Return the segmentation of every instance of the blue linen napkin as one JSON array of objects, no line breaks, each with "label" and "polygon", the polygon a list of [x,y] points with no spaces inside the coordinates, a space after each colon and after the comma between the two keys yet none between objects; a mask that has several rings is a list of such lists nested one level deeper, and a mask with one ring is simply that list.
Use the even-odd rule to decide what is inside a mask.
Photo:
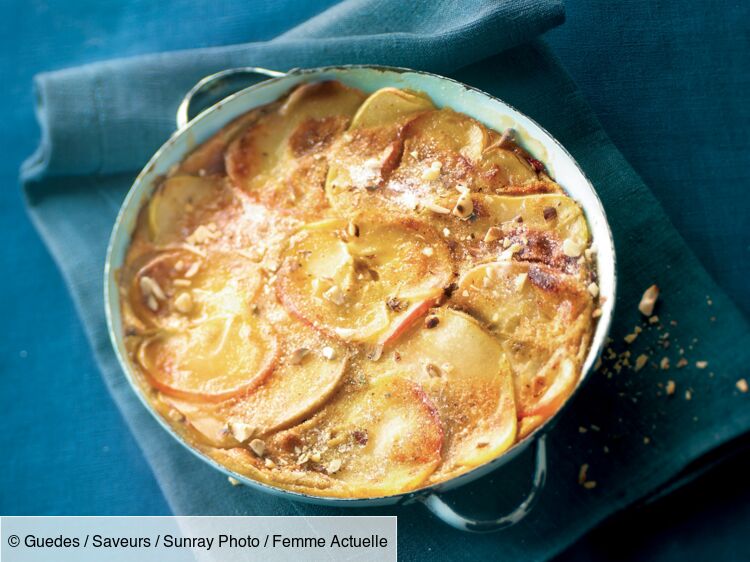
[{"label": "blue linen napkin", "polygon": [[[43,138],[39,151],[26,163],[22,174],[32,218],[59,263],[76,301],[107,384],[144,451],[173,510],[181,514],[285,514],[352,513],[294,503],[227,485],[226,479],[191,456],[164,434],[136,399],[114,361],[103,322],[101,275],[106,242],[115,214],[135,174],[172,130],[174,111],[183,93],[201,76],[231,66],[260,65],[278,69],[340,63],[376,63],[406,66],[445,73],[499,96],[535,118],[571,150],[601,194],[615,234],[621,279],[617,321],[613,329],[616,347],[641,319],[635,307],[643,288],[657,281],[665,295],[659,311],[664,329],[646,326],[633,346],[633,357],[651,348],[672,359],[672,370],[664,372],[650,363],[642,371],[595,375],[551,434],[550,480],[534,513],[517,527],[496,535],[477,537],[449,530],[417,506],[356,511],[399,514],[402,557],[449,559],[469,555],[539,560],[549,558],[603,518],[683,476],[702,455],[750,429],[747,397],[734,388],[742,366],[747,364],[750,339],[747,323],[714,284],[669,222],[657,202],[606,137],[574,85],[540,41],[519,47],[562,19],[561,4],[539,0],[504,2],[412,2],[408,10],[395,0],[373,3],[362,0],[340,4],[268,43],[179,52],[97,64],[39,76],[36,81]],[[453,494],[464,509],[491,509],[514,500],[528,485],[530,466],[522,461]],[[579,468],[589,463],[589,479],[598,482],[590,491],[578,485]],[[678,392],[669,399],[658,385],[670,378],[678,381]],[[674,371],[682,347],[691,366]],[[696,359],[708,359],[709,369],[696,369]]]}]

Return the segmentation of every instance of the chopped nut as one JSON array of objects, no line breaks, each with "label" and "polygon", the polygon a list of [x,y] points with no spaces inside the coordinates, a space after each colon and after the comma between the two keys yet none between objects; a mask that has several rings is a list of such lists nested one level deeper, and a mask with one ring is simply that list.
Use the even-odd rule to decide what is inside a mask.
[{"label": "chopped nut", "polygon": [[298,465],[302,465],[306,463],[310,460],[310,454],[306,452],[305,452],[298,457],[297,462]]},{"label": "chopped nut", "polygon": [[233,486],[238,486],[242,484],[238,481],[238,480],[233,477],[229,476],[228,479],[229,483]]},{"label": "chopped nut", "polygon": [[407,308],[407,304],[396,297],[391,297],[386,300],[386,304],[389,309],[395,312],[401,312]]},{"label": "chopped nut", "polygon": [[519,291],[523,288],[528,278],[528,273],[522,273],[518,275],[517,275],[514,280],[515,290]]},{"label": "chopped nut", "polygon": [[565,255],[569,257],[578,257],[582,254],[583,248],[578,244],[572,240],[567,237],[563,242],[562,246],[562,250]]},{"label": "chopped nut", "polygon": [[140,278],[139,283],[140,288],[143,295],[146,296],[152,295],[160,300],[166,300],[166,297],[163,291],[157,282],[152,278],[144,275]]},{"label": "chopped nut", "polygon": [[631,334],[627,334],[624,338],[624,341],[629,344],[633,343],[639,335],[636,333],[629,333]]},{"label": "chopped nut", "polygon": [[676,385],[675,381],[671,380],[669,380],[666,385],[666,394],[669,395],[673,395],[676,389]]},{"label": "chopped nut", "polygon": [[743,377],[736,382],[736,386],[739,391],[743,393],[749,392],[748,391],[748,382]]},{"label": "chopped nut", "polygon": [[347,232],[350,236],[355,237],[359,237],[360,233],[359,226],[352,222],[349,222],[347,226]]},{"label": "chopped nut", "polygon": [[668,357],[663,357],[660,362],[660,368],[663,370],[669,370],[670,366],[670,362]]},{"label": "chopped nut", "polygon": [[603,312],[601,308],[596,308],[592,313],[592,318],[596,318],[601,317]]},{"label": "chopped nut", "polygon": [[328,464],[327,469],[328,474],[333,474],[337,472],[341,469],[342,465],[342,463],[341,459],[336,458],[338,459],[334,459]]},{"label": "chopped nut", "polygon": [[688,401],[692,399],[692,394],[691,390],[686,390],[685,393],[685,400],[689,400]]},{"label": "chopped nut", "polygon": [[383,345],[375,345],[369,350],[366,357],[372,361],[377,361],[381,358],[383,350]]},{"label": "chopped nut", "polygon": [[656,302],[659,296],[659,290],[658,286],[654,284],[649,287],[644,293],[638,306],[640,312],[645,316],[650,317],[653,313]]},{"label": "chopped nut", "polygon": [[596,487],[597,486],[597,482],[595,481],[587,481],[583,483],[583,487],[586,489],[592,489]]},{"label": "chopped nut", "polygon": [[430,181],[435,180],[439,178],[442,167],[442,163],[439,161],[433,161],[430,166],[430,167],[423,171],[421,178],[426,181]]},{"label": "chopped nut", "polygon": [[554,207],[548,206],[550,207],[545,207],[543,210],[543,216],[546,221],[550,221],[556,218],[557,218],[557,211]]},{"label": "chopped nut", "polygon": [[[227,428],[232,435],[238,442],[243,443],[252,437],[256,433],[256,428],[243,422],[229,421],[227,424]],[[262,456],[261,452],[258,456]]]},{"label": "chopped nut", "polygon": [[591,295],[595,298],[599,295],[599,287],[597,283],[593,282],[588,285],[588,290]]},{"label": "chopped nut", "polygon": [[434,249],[430,246],[428,246],[422,249],[422,254],[428,257],[429,257],[433,256],[434,252]]},{"label": "chopped nut", "polygon": [[325,346],[322,350],[322,356],[329,360],[333,360],[335,358],[336,354],[334,349],[330,346]]},{"label": "chopped nut", "polygon": [[677,368],[682,368],[688,365],[690,363],[683,357],[679,359],[676,365]]},{"label": "chopped nut", "polygon": [[436,327],[439,323],[440,322],[439,318],[435,315],[428,315],[425,320],[425,326],[427,329],[431,329]]},{"label": "chopped nut", "polygon": [[271,459],[267,457],[264,462],[264,463],[267,468],[274,468],[276,467],[276,463]]},{"label": "chopped nut", "polygon": [[503,236],[503,232],[500,228],[496,227],[490,227],[487,231],[484,237],[484,243],[490,243],[494,241],[498,240]]},{"label": "chopped nut", "polygon": [[440,377],[441,375],[441,371],[439,367],[432,363],[426,363],[425,366],[425,370],[429,377]]},{"label": "chopped nut", "polygon": [[191,286],[191,280],[187,279],[178,278],[173,280],[173,285],[177,287],[187,287]]},{"label": "chopped nut", "polygon": [[289,363],[292,365],[297,365],[301,364],[304,359],[309,353],[310,349],[302,347],[295,350],[292,354],[289,359]]},{"label": "chopped nut", "polygon": [[146,303],[149,309],[155,312],[158,310],[159,306],[158,302],[154,296],[153,294],[152,294],[148,296]]},{"label": "chopped nut", "polygon": [[647,436],[646,435],[643,439],[643,443],[646,445],[648,445],[650,442],[651,441],[649,437]]},{"label": "chopped nut", "polygon": [[634,368],[635,371],[640,371],[646,364],[648,360],[648,356],[644,354],[640,354],[636,359],[636,362]]},{"label": "chopped nut", "polygon": [[474,208],[473,202],[471,196],[469,192],[463,192],[459,197],[451,213],[461,219],[467,219],[473,214]]},{"label": "chopped nut", "polygon": [[699,369],[704,369],[708,366],[708,362],[706,361],[696,361],[695,366]]},{"label": "chopped nut", "polygon": [[185,314],[189,314],[193,307],[193,300],[191,294],[188,292],[181,292],[176,298],[174,302],[175,307],[180,313]]},{"label": "chopped nut", "polygon": [[[443,228],[443,235],[446,237],[450,236],[451,232],[447,227],[445,228]],[[446,211],[450,212],[450,211],[446,209]]]},{"label": "chopped nut", "polygon": [[652,315],[648,320],[649,324],[653,325],[658,323],[659,321],[659,317],[656,315]]},{"label": "chopped nut", "polygon": [[266,449],[264,441],[256,438],[252,440],[249,444],[250,449],[259,457],[263,457],[265,453]]}]

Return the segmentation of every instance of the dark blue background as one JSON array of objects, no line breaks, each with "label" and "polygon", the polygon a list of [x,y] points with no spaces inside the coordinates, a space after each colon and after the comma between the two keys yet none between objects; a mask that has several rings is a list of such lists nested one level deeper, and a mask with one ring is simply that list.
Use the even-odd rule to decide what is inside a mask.
[{"label": "dark blue background", "polygon": [[[148,2],[4,0],[0,40],[0,71],[5,80],[0,92],[0,183],[0,215],[5,235],[0,250],[3,275],[0,284],[0,307],[9,325],[0,341],[0,407],[4,421],[0,439],[0,514],[163,514],[169,511],[148,468],[101,382],[68,294],[55,267],[26,216],[17,179],[19,163],[35,149],[38,134],[33,115],[31,77],[37,72],[108,58],[155,51],[263,40],[323,9],[324,5],[286,0],[239,11],[232,9],[238,0],[206,3],[191,1]],[[750,9],[747,2],[656,2],[644,0],[614,2],[567,1],[567,22],[546,37],[580,86],[611,137],[665,206],[675,224],[714,276],[746,314],[750,312],[748,207],[750,150],[747,128],[750,123]],[[750,525],[750,453],[742,453],[672,497],[604,526],[563,556],[567,558],[597,558],[617,551],[621,559],[705,559],[711,551],[722,560],[731,558],[731,546]],[[72,385],[79,389],[77,403],[60,402],[56,397]],[[637,538],[622,532],[623,525],[635,527]]]}]

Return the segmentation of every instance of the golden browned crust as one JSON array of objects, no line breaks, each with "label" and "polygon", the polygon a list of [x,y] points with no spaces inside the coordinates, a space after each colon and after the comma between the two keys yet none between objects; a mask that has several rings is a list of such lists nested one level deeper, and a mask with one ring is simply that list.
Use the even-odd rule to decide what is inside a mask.
[{"label": "golden browned crust", "polygon": [[263,483],[307,494],[334,497],[371,497],[401,493],[446,480],[495,458],[555,413],[576,386],[593,330],[597,294],[588,227],[580,207],[549,177],[543,165],[514,141],[509,131],[501,134],[458,112],[435,108],[423,94],[389,88],[367,95],[335,81],[302,85],[278,101],[239,117],[186,157],[162,183],[142,210],[120,278],[126,344],[136,376],[151,404],[188,444],[233,470]]}]

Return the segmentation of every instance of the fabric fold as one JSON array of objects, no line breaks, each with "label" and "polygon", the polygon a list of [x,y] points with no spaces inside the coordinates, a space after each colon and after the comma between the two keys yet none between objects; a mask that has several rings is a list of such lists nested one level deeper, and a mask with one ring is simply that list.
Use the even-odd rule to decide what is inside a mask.
[{"label": "fabric fold", "polygon": [[358,0],[337,5],[275,40],[268,42],[157,54],[91,64],[86,66],[41,74],[35,80],[38,104],[37,113],[43,134],[39,150],[23,165],[22,178],[31,179],[45,174],[54,176],[119,173],[139,169],[174,130],[174,115],[183,95],[200,79],[217,71],[238,66],[261,66],[284,71],[294,68],[342,64],[378,64],[402,66],[445,73],[530,40],[564,20],[563,6],[559,0],[518,0],[511,2],[489,2],[485,0],[414,2],[406,10],[404,3],[391,0],[375,3]]},{"label": "fabric fold", "polygon": [[[600,521],[672,482],[709,452],[750,430],[749,398],[734,387],[750,359],[750,330],[745,319],[716,285],[677,232],[654,197],[611,142],[573,82],[541,41],[522,44],[563,18],[559,2],[529,1],[411,2],[355,0],[344,3],[267,43],[172,53],[104,63],[42,75],[37,81],[44,148],[27,162],[22,174],[31,216],[62,271],[76,303],[106,383],[145,454],[172,509],[179,514],[318,515],[395,514],[399,516],[399,553],[405,559],[451,560],[463,557],[547,560]],[[514,105],[544,126],[572,153],[599,192],[612,227],[618,255],[619,291],[611,352],[621,364],[605,355],[605,368],[595,373],[567,408],[549,437],[549,479],[536,507],[525,521],[502,533],[480,536],[453,531],[427,514],[421,505],[366,510],[332,509],[283,500],[248,488],[228,486],[225,477],[184,450],[156,424],[130,389],[111,351],[103,315],[102,272],[107,240],[115,215],[137,171],[173,130],[174,111],[183,93],[201,76],[230,66],[261,65],[281,69],[337,63],[382,63],[435,71],[476,86]],[[518,500],[530,479],[530,466],[522,457],[495,473],[449,495],[446,499],[468,513],[490,515]],[[654,282],[662,288],[657,324],[644,323],[636,307],[642,291]],[[578,483],[583,464],[596,487],[587,490]],[[640,354],[648,354],[647,366],[637,372],[628,366]],[[630,347],[622,342],[636,325],[644,331]],[[669,397],[664,384],[676,379],[678,391]],[[690,360],[684,369],[673,368],[681,356]],[[673,370],[660,368],[662,357],[669,357]],[[709,362],[705,370],[695,366],[698,360]]]}]

